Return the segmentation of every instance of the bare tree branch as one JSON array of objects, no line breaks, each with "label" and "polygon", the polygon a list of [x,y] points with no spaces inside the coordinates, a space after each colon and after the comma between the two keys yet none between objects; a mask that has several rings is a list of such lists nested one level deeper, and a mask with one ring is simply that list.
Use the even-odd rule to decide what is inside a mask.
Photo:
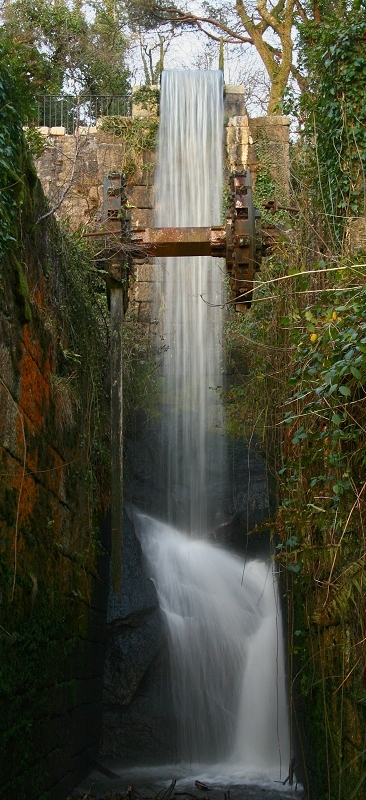
[{"label": "bare tree branch", "polygon": [[[226,33],[235,41],[230,43],[246,43],[253,44],[252,39],[239,33],[224,23],[211,17],[203,17],[190,13],[184,12],[179,9],[173,7],[166,10],[170,17],[156,9],[153,10],[153,15],[161,21],[193,25],[199,27],[199,23],[208,24]],[[213,36],[206,31],[202,31],[207,35],[212,37]]]}]

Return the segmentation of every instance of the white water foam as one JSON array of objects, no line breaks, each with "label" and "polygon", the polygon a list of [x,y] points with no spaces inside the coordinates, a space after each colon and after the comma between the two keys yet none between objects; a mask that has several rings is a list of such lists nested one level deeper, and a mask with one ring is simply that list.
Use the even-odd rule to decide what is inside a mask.
[{"label": "white water foam", "polygon": [[174,714],[178,721],[177,750],[180,759],[189,764],[195,763],[203,780],[213,773],[211,768],[202,768],[203,764],[215,764],[214,774],[229,775],[238,781],[245,775],[247,780],[277,779],[287,771],[290,758],[281,616],[278,606],[278,586],[270,564],[255,560],[248,562],[244,568],[242,559],[201,539],[194,539],[146,515],[137,514],[135,519],[137,531],[167,624]]}]

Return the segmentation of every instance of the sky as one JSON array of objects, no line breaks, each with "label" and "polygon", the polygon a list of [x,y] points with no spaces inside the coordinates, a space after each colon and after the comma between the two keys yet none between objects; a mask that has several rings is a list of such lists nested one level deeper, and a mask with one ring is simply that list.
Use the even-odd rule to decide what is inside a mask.
[{"label": "sky", "polygon": [[[244,85],[248,112],[251,116],[264,115],[268,96],[268,79],[262,63],[254,48],[249,45],[224,45],[224,78],[225,84]],[[164,69],[219,69],[219,43],[211,41],[198,32],[192,30],[192,32],[184,32],[170,41],[164,60]],[[138,85],[145,82],[144,71],[140,51],[140,43],[136,41],[132,50],[132,66],[133,84]],[[156,35],[152,34],[144,36],[144,41],[147,48],[153,48],[153,61],[157,61],[159,55]]]}]

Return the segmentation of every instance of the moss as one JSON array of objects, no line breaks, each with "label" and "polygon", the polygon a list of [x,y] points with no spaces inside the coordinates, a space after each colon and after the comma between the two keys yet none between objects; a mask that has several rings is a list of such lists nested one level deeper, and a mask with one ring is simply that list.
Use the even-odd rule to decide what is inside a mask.
[{"label": "moss", "polygon": [[19,313],[19,319],[23,324],[30,322],[32,315],[29,300],[29,286],[23,267],[12,253],[10,260],[13,270],[13,289],[16,300]]},{"label": "moss", "polygon": [[[0,743],[1,796],[5,800],[39,800],[66,759],[71,739],[71,711],[80,704],[78,677],[84,668],[86,644],[91,617],[90,600],[100,549],[98,539],[99,517],[109,501],[109,402],[106,377],[108,373],[107,311],[103,284],[83,243],[60,228],[52,218],[36,223],[46,203],[23,139],[19,140],[16,161],[18,179],[12,231],[13,238],[2,261],[4,290],[1,311],[7,332],[6,347],[9,372],[4,372],[0,389],[2,403],[6,397],[6,413],[0,423],[0,471],[3,476],[0,486]],[[60,390],[56,403],[53,388],[56,384]]]},{"label": "moss", "polygon": [[36,169],[32,161],[28,158],[25,170],[25,178],[30,188],[30,189],[34,189],[38,181],[38,177]]},{"label": "moss", "polygon": [[[32,608],[28,589],[28,614],[19,619],[11,634],[0,639],[0,673],[1,747],[0,752],[3,798],[16,797],[20,800],[38,796],[44,787],[48,772],[47,759],[42,760],[42,733],[37,728],[37,720],[49,714],[55,702],[54,685],[63,678],[64,660],[73,656],[76,644],[75,639],[70,639],[69,626],[61,596],[53,594],[51,603],[49,588],[41,585],[36,608]],[[65,706],[74,704],[73,687],[71,683],[61,701]],[[11,628],[11,618],[3,621]],[[53,710],[60,713],[60,707]],[[28,774],[32,773],[31,783]]]}]

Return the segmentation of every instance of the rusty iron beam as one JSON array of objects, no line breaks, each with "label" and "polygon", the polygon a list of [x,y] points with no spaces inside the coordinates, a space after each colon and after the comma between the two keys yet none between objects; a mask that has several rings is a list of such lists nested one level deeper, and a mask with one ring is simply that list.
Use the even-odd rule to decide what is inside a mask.
[{"label": "rusty iron beam", "polygon": [[131,233],[132,242],[143,249],[147,255],[157,257],[211,256],[220,257],[226,257],[226,231],[224,227],[200,227],[178,228],[167,227],[163,228],[132,229]]}]

